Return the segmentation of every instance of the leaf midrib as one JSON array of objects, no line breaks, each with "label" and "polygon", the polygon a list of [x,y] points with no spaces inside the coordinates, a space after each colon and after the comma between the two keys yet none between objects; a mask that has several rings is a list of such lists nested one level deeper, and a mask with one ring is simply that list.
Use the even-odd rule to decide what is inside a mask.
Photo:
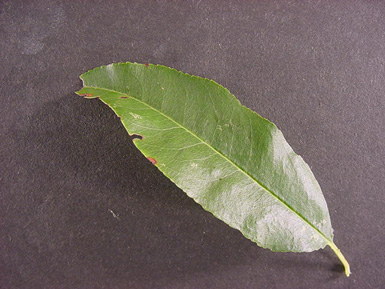
[{"label": "leaf midrib", "polygon": [[239,165],[234,162],[221,152],[208,143],[198,136],[193,132],[162,112],[150,105],[126,93],[106,88],[99,87],[95,86],[84,86],[84,88],[91,88],[103,90],[112,92],[120,94],[132,99],[148,107],[171,121],[175,123],[175,124],[189,133],[222,157],[251,179],[267,192],[274,197],[279,201],[293,213],[298,216],[298,217],[312,228],[325,239],[328,245],[331,246],[334,242],[328,238],[325,234],[316,227],[301,214],[295,210],[295,209],[266,186],[259,181],[251,175]]}]

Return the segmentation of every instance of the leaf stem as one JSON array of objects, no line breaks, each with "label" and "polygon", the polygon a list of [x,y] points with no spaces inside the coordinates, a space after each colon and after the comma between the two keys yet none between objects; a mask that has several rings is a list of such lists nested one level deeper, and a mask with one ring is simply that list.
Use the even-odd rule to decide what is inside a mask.
[{"label": "leaf stem", "polygon": [[342,263],[345,269],[345,273],[348,278],[351,273],[349,264],[343,255],[338,247],[331,241],[327,243],[328,244],[340,260]]}]

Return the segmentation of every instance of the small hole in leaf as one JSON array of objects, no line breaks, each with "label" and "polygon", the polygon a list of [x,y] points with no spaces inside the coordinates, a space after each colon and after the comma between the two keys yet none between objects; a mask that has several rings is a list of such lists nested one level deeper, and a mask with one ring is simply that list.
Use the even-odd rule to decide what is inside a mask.
[{"label": "small hole in leaf", "polygon": [[130,135],[132,140],[138,139],[141,140],[143,139],[143,136],[138,134],[132,134]]}]

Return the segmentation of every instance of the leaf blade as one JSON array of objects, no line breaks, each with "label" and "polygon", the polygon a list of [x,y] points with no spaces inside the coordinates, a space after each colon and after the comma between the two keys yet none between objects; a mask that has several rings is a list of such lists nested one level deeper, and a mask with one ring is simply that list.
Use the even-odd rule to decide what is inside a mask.
[{"label": "leaf blade", "polygon": [[103,102],[110,106],[121,119],[128,133],[142,135],[144,139],[133,141],[144,155],[156,161],[156,165],[162,172],[206,209],[263,247],[278,251],[313,251],[331,244],[333,237],[329,214],[321,190],[310,169],[300,156],[295,154],[275,125],[244,106],[226,89],[210,80],[188,75],[166,67],[157,65],[144,66],[139,64],[127,63],[110,65],[96,69],[81,75],[85,87],[78,94],[98,95]]}]

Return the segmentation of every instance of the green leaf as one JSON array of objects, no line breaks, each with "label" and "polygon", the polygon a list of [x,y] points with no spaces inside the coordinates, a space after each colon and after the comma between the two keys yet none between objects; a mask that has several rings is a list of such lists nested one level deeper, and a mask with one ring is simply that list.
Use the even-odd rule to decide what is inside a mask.
[{"label": "green leaf", "polygon": [[244,106],[226,89],[213,81],[186,74],[164,66],[132,63],[127,62],[99,67],[80,76],[84,86],[78,93],[88,98],[98,98],[114,110],[121,120],[128,133],[137,137],[133,139],[136,146],[159,170],[205,209],[232,227],[241,231],[244,236],[255,242],[260,246],[275,251],[310,252],[329,245],[344,264],[346,276],[350,274],[349,264],[333,242],[333,232],[327,206],[319,185],[307,164],[293,151],[278,128],[271,122]]}]

